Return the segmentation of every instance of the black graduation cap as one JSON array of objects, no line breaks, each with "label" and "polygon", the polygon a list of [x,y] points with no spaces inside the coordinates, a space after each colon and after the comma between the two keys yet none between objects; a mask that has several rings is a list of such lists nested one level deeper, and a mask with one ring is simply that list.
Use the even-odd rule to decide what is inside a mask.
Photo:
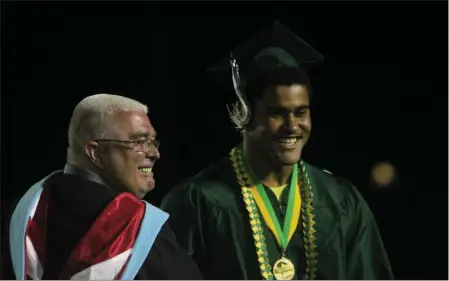
[{"label": "black graduation cap", "polygon": [[[222,80],[232,81],[233,87],[242,107],[240,109],[238,104],[234,104],[231,109],[228,107],[230,113],[231,120],[236,124],[238,129],[244,129],[249,122],[251,117],[251,111],[247,105],[248,98],[253,96],[247,92],[248,96],[241,91],[245,86],[246,82],[254,77],[271,76],[273,70],[280,68],[284,74],[285,69],[292,70],[303,69],[322,60],[323,56],[316,50],[279,22],[274,20],[274,22],[249,39],[243,44],[239,46],[226,57],[219,61],[207,70],[214,75],[220,84],[224,85],[228,84]],[[265,82],[271,79],[260,79]],[[264,85],[256,85],[260,87]]]},{"label": "black graduation cap", "polygon": [[256,76],[280,67],[296,68],[299,67],[304,68],[323,60],[323,55],[278,21],[274,21],[273,23],[267,26],[233,51],[226,57],[220,60],[207,70],[218,75],[228,71],[233,67],[232,61],[234,60],[234,67],[238,67],[237,71],[241,76],[243,80],[250,76]]}]

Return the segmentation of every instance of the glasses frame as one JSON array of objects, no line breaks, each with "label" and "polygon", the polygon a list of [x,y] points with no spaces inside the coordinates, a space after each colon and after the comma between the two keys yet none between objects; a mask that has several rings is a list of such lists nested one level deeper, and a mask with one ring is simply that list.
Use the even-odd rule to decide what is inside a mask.
[{"label": "glasses frame", "polygon": [[[107,139],[97,139],[93,141],[98,142],[109,142],[126,144],[131,145],[132,149],[133,149],[138,152],[143,152],[145,153],[154,149],[158,150],[160,145],[160,140],[156,139],[152,139],[146,138],[148,139],[140,140],[127,140]],[[148,149],[145,149],[145,144],[148,144]]]}]

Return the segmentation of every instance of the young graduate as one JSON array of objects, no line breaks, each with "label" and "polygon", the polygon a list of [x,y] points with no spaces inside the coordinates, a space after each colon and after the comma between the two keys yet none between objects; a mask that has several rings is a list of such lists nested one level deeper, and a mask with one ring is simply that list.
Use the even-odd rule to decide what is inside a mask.
[{"label": "young graduate", "polygon": [[[163,201],[162,208],[171,214],[169,222],[182,245],[188,249],[206,279],[265,279],[269,280],[316,279],[392,279],[392,273],[376,223],[368,206],[355,187],[345,180],[323,171],[305,162],[300,156],[311,132],[310,98],[311,85],[306,71],[307,67],[322,60],[322,55],[277,21],[273,23],[231,53],[231,58],[227,68],[232,77],[238,101],[230,112],[231,119],[242,132],[243,141],[221,160],[175,187]],[[219,65],[211,70],[221,70]]]}]

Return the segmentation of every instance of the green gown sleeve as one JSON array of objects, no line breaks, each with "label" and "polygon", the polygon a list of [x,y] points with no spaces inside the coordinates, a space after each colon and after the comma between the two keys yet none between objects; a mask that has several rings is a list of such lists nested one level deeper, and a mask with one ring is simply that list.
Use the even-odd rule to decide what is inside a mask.
[{"label": "green gown sleeve", "polygon": [[196,262],[200,270],[203,270],[205,265],[203,257],[205,252],[203,229],[202,225],[203,221],[203,216],[201,212],[200,194],[193,183],[182,184],[173,188],[173,189],[163,200],[160,208],[169,213],[169,225],[177,236],[178,243],[187,250],[189,254]]},{"label": "green gown sleeve", "polygon": [[351,223],[348,227],[348,232],[346,237],[347,257],[347,279],[354,280],[390,280],[394,279],[387,254],[384,247],[381,236],[373,215],[367,203],[355,187],[349,184],[349,187],[352,192],[342,201],[342,207],[352,216]]}]

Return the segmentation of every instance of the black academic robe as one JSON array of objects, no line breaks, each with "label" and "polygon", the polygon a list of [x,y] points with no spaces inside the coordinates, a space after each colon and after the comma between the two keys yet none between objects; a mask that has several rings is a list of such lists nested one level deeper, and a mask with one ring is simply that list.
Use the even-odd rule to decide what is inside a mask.
[{"label": "black academic robe", "polygon": [[[205,279],[263,279],[260,270],[248,214],[242,198],[241,188],[238,182],[230,160],[227,157],[175,187],[164,199],[161,208],[170,213],[169,223],[179,239],[179,243],[186,248],[196,261]],[[317,279],[393,279],[388,259],[373,216],[364,200],[356,189],[348,182],[307,164],[305,164],[310,177],[314,201],[313,202],[316,225],[317,249]],[[303,279],[306,267],[304,250],[302,221],[300,220],[296,230],[287,248],[286,255],[294,263],[296,270],[295,279]],[[282,256],[274,237],[266,225],[262,222],[268,253],[269,261],[271,265]],[[270,189],[265,188],[281,224],[283,223],[285,206],[287,205],[288,187],[283,191],[280,203]]]},{"label": "black academic robe", "polygon": [[[90,173],[69,165],[65,168],[71,173],[55,175],[55,179],[51,187],[47,222],[46,258],[43,279],[57,279],[62,268],[72,250],[86,233],[103,210],[119,193],[101,183],[101,179]],[[203,278],[194,262],[184,249],[180,247],[174,234],[166,222],[158,234],[144,263],[135,278],[136,280],[163,279],[167,280],[178,279],[190,280]]]}]

